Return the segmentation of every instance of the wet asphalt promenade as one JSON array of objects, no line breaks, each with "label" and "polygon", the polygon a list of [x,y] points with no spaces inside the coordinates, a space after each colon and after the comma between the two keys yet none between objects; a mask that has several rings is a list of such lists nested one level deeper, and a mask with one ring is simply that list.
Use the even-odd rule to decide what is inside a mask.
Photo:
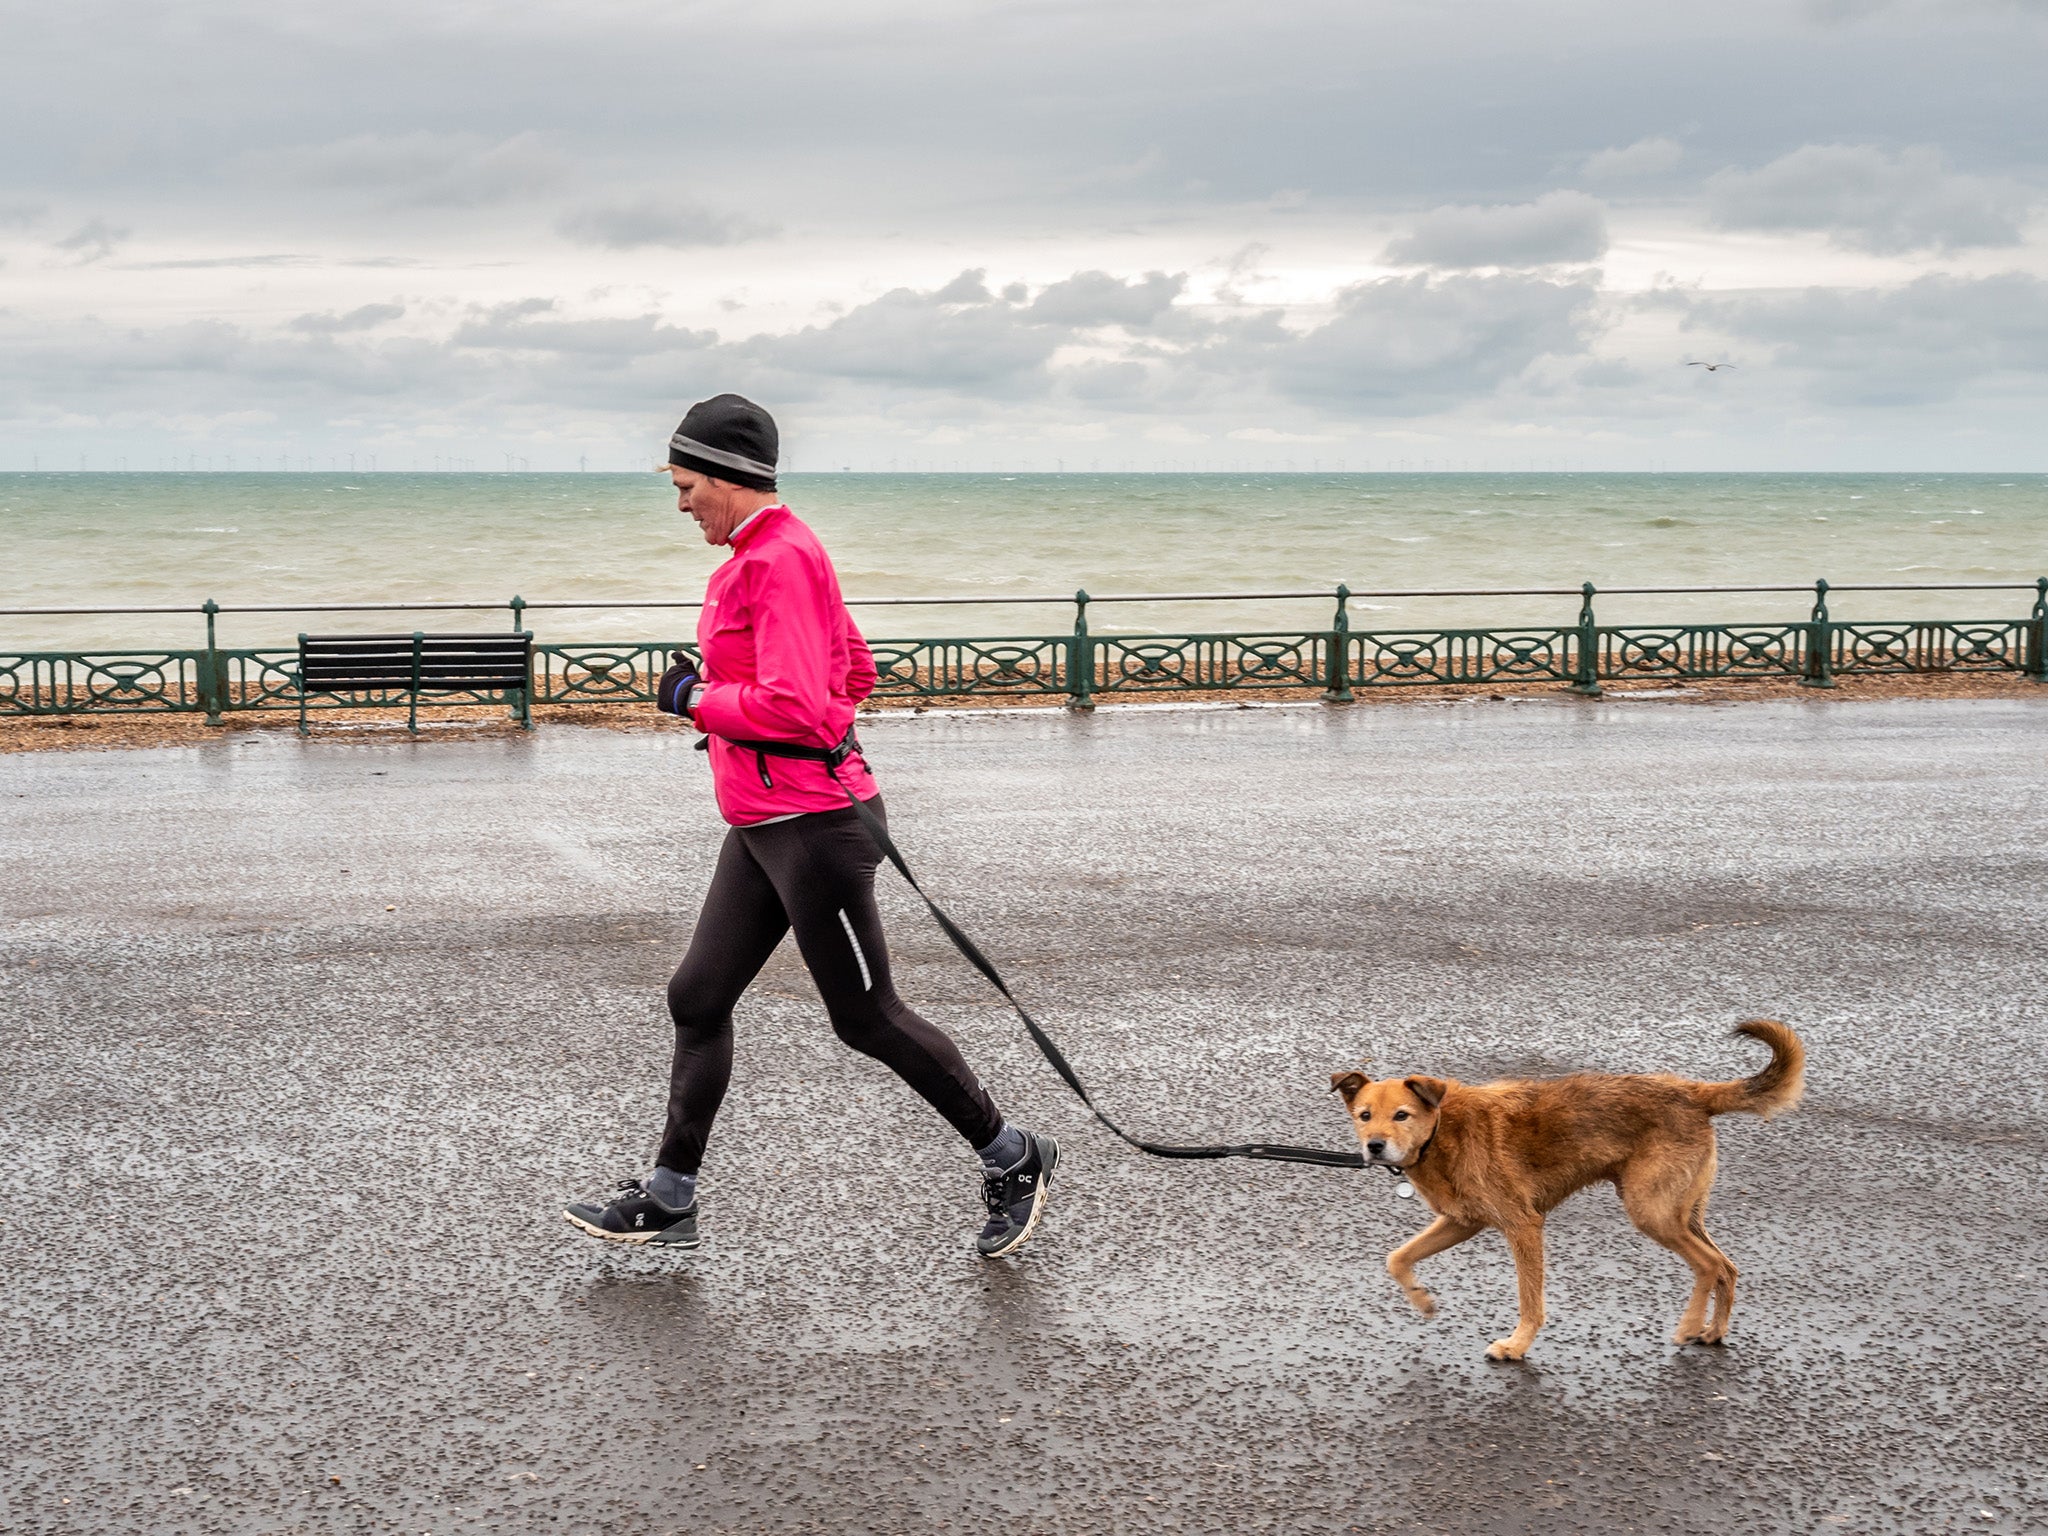
[{"label": "wet asphalt promenade", "polygon": [[1326,1074],[1355,1063],[1468,1077],[1591,1066],[1737,1076],[1761,1058],[1726,1030],[1753,1013],[1791,1020],[1812,1051],[1806,1108],[1779,1123],[1726,1119],[1712,1228],[1744,1272],[1729,1348],[1680,1350],[1668,1342],[1688,1277],[1595,1190],[1551,1222],[1550,1325],[1521,1367],[1481,1358],[1514,1316],[1510,1260],[1493,1234],[1424,1265],[1441,1317],[1412,1316],[1380,1262],[1422,1219],[1377,1173],[1146,1161],[1098,1132],[890,876],[886,898],[902,991],[957,1034],[1012,1116],[1060,1136],[1063,1175],[1042,1234],[1015,1263],[977,1261],[978,1182],[948,1130],[878,1067],[840,1048],[787,945],[741,1009],[739,1071],[706,1168],[704,1248],[685,1258],[622,1253],[573,1234],[559,1203],[645,1166],[659,1124],[669,1037],[660,990],[690,931],[720,832],[689,736],[552,728],[520,741],[235,737],[204,748],[0,757],[0,1528],[10,1532],[1904,1532],[2039,1530],[2048,1498],[2048,1236],[2044,1236],[2044,999],[2048,999],[2048,700],[1699,706],[1635,700],[876,719],[864,727],[906,849],[1128,1124],[1155,1135],[1349,1143]]}]

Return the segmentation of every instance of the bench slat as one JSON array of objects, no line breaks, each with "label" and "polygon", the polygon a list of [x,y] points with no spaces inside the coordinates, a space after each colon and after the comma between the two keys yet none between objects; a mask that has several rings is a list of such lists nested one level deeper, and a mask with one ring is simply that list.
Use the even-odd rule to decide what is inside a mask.
[{"label": "bench slat", "polygon": [[[301,650],[316,654],[348,654],[362,652],[381,652],[412,651],[413,643],[411,636],[327,638],[307,636]],[[522,653],[529,648],[525,640],[503,635],[477,635],[473,636],[426,636],[420,644],[422,652],[453,650],[483,650],[504,653]]]},{"label": "bench slat", "polygon": [[[369,688],[403,690],[413,685],[412,673],[335,671],[330,673],[308,672],[303,674],[305,687],[319,691],[359,690]],[[419,681],[420,685],[444,690],[466,688],[520,688],[525,686],[528,676],[524,671],[487,673],[468,671],[453,671],[440,674],[422,672]]]},{"label": "bench slat", "polygon": [[[429,645],[445,641],[488,641],[509,646],[527,644],[531,636],[505,631],[483,632],[430,632],[422,636],[423,643]],[[377,642],[411,644],[414,637],[409,633],[355,634],[340,636],[307,635],[304,642],[310,645],[342,645]]]},{"label": "bench slat", "polygon": [[[413,690],[409,681],[400,683],[379,679],[351,679],[328,684],[307,683],[306,694],[380,694],[395,700],[402,700],[410,696]],[[419,690],[421,695],[471,693],[494,694],[515,694],[524,690],[520,681],[484,680],[464,680],[446,683],[423,682]]]},{"label": "bench slat", "polygon": [[[414,664],[411,658],[346,658],[327,660],[315,658],[307,660],[302,669],[309,675],[344,672],[411,676]],[[418,665],[422,675],[457,672],[524,673],[524,658],[463,658],[422,658]]]},{"label": "bench slat", "polygon": [[[409,657],[415,653],[410,646],[379,645],[344,648],[305,647],[301,653],[305,658],[321,660],[361,657]],[[494,647],[471,642],[448,646],[422,646],[417,654],[427,658],[472,655],[503,659],[521,659],[528,653],[524,647]]]},{"label": "bench slat", "polygon": [[[480,656],[466,655],[422,655],[417,663],[423,670],[458,668],[469,668],[498,671],[523,669],[527,661],[524,656]],[[357,668],[368,670],[410,670],[415,663],[412,656],[373,655],[350,657],[307,657],[303,665],[310,670]]]}]

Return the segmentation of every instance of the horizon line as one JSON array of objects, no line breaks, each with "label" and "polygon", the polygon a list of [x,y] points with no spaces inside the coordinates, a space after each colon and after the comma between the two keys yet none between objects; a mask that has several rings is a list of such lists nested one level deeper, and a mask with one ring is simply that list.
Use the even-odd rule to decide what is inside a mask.
[{"label": "horizon line", "polygon": [[[1251,467],[1226,469],[1132,468],[1109,470],[1021,469],[880,469],[780,470],[782,476],[813,478],[1125,478],[1147,476],[1226,478],[1235,476],[1386,477],[1646,475],[1651,476],[1720,475],[1991,475],[2048,476],[2048,469],[2013,468],[1651,468],[1612,466],[1565,468],[1309,468]],[[0,466],[0,475],[59,477],[117,476],[266,477],[458,477],[469,478],[578,477],[645,478],[648,469],[424,469],[366,468],[330,469],[52,468]]]}]

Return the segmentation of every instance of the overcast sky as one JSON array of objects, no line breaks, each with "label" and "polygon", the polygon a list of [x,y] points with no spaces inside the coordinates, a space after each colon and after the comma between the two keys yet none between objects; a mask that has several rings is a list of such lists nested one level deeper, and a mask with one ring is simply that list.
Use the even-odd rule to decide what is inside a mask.
[{"label": "overcast sky", "polygon": [[320,8],[243,0],[0,2],[0,467],[329,462],[627,467],[654,460],[690,399],[736,388],[776,411],[794,468],[1370,465],[2048,470],[2048,0],[1338,0],[1070,0],[702,4],[684,0],[331,0]]}]

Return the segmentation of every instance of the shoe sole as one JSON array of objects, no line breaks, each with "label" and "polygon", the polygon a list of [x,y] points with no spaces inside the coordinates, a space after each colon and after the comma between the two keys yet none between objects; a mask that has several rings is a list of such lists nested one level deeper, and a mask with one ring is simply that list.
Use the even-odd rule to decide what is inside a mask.
[{"label": "shoe sole", "polygon": [[991,1250],[977,1250],[984,1259],[1004,1258],[1023,1246],[1034,1233],[1049,1195],[1050,1186],[1058,1161],[1057,1142],[1050,1136],[1039,1137],[1047,1154],[1045,1164],[1027,1221],[1019,1233],[1002,1247]]},{"label": "shoe sole", "polygon": [[651,1245],[680,1248],[696,1248],[701,1240],[695,1235],[667,1239],[664,1233],[675,1229],[638,1233],[622,1233],[606,1230],[565,1210],[563,1214],[566,1221],[586,1234],[604,1241],[636,1246]]}]

